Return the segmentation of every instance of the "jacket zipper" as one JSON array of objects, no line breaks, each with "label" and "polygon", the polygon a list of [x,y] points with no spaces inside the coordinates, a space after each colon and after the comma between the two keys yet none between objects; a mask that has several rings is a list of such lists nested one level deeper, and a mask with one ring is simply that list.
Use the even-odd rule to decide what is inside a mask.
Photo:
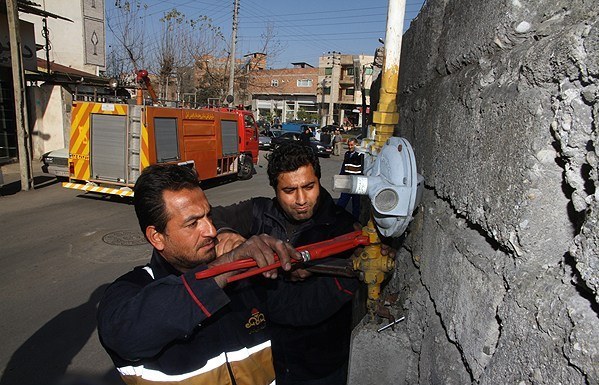
[{"label": "jacket zipper", "polygon": [[227,354],[225,351],[225,356],[227,369],[230,377],[231,379],[231,383],[232,385],[236,385],[237,384],[230,365]]}]

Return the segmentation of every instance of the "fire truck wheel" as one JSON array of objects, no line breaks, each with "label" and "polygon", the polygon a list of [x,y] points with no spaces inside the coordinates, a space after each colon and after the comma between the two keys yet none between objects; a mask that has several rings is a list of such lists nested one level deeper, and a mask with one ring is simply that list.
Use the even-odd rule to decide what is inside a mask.
[{"label": "fire truck wheel", "polygon": [[243,180],[247,180],[251,178],[254,172],[253,164],[252,159],[250,156],[244,156],[242,163],[239,166],[239,170],[238,175],[239,179]]}]

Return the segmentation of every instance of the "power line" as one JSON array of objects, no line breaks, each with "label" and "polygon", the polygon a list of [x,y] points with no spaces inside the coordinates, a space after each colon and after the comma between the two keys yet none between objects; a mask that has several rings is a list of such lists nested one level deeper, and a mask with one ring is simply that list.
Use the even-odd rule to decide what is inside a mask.
[{"label": "power line", "polygon": [[[318,14],[331,13],[337,14],[341,12],[348,12],[366,10],[383,9],[387,10],[387,6],[382,6],[378,7],[357,8],[345,9],[339,9],[322,11],[304,12],[300,12],[284,14],[271,14],[268,16],[275,17],[295,17],[299,15]],[[411,5],[420,5],[420,2],[406,2],[406,6]]]},{"label": "power line", "polygon": [[[345,16],[342,18],[347,19],[352,19],[365,17],[376,16],[381,16],[386,17],[386,13],[379,13],[375,14],[361,15],[349,16]],[[303,20],[313,21],[316,20],[331,20],[331,17],[324,17],[320,18],[315,18],[303,19]],[[258,22],[245,22],[251,24],[260,23]],[[302,21],[302,19],[299,20],[295,19],[297,20],[293,20],[294,22],[297,21]]]},{"label": "power line", "polygon": [[[380,34],[385,32],[385,30],[379,30],[375,31],[370,31],[348,32],[328,33],[327,36],[346,35],[365,34],[371,33],[375,33]],[[319,34],[315,34],[311,33],[313,34],[307,34],[299,35],[295,34],[291,35],[277,35],[280,37],[301,37],[299,36],[305,37],[310,36],[314,37],[318,37],[321,35]],[[251,38],[258,38],[261,36],[245,36],[246,38],[250,37]],[[329,40],[328,36],[326,40]]]},{"label": "power line", "polygon": [[[278,29],[279,28],[290,33],[295,34],[305,34],[305,30],[301,27],[296,27],[292,26],[288,27],[279,25]],[[318,47],[325,52],[327,49],[327,47],[320,39],[308,38],[306,42]],[[258,10],[262,9],[265,14],[269,15],[269,11],[265,9],[251,0],[244,0],[252,4],[254,4]],[[266,18],[261,15],[256,15],[261,19],[267,22],[270,22],[270,20],[265,20]]]},{"label": "power line", "polygon": [[[266,29],[269,24],[275,32],[271,39],[278,42],[283,53],[292,42],[295,52],[290,53],[288,48],[285,55],[296,55],[313,56],[315,51],[323,52],[345,48],[343,43],[340,48],[339,42],[345,42],[373,40],[373,48],[360,47],[359,50],[370,49],[374,52],[375,39],[364,35],[383,34],[386,23],[386,12],[376,12],[387,8],[386,6],[343,8],[332,10],[309,10],[305,12],[287,13],[283,12],[275,13],[265,7],[261,1],[241,0],[238,44],[239,52],[258,51],[262,49],[264,34],[256,34],[258,28]],[[229,44],[230,37],[228,33],[231,24],[233,0],[228,0],[224,6],[222,0],[191,1],[187,0],[145,0],[153,3],[140,12],[145,27],[144,36],[144,56],[147,58],[159,51],[160,29],[157,15],[175,8],[185,16],[187,20],[194,20],[201,15],[211,19],[207,22],[221,31],[224,43]],[[369,31],[335,32],[345,30],[340,25],[352,25],[354,29],[363,26]],[[409,0],[406,5],[411,8],[420,7],[423,0]],[[107,9],[107,18],[113,19],[119,8]],[[418,10],[413,11],[406,9],[406,22],[411,20],[410,14],[417,14]],[[113,21],[111,24],[116,28],[122,26],[123,22],[119,23]],[[345,44],[350,52],[358,47]],[[376,22],[381,26],[381,31],[374,31]],[[318,23],[319,20],[327,20],[327,23]],[[331,32],[327,32],[327,27],[333,27]],[[222,46],[218,48],[225,51],[226,47]],[[172,7],[165,8],[169,3]],[[315,34],[315,30],[322,31]],[[106,40],[110,41],[109,35]]]}]

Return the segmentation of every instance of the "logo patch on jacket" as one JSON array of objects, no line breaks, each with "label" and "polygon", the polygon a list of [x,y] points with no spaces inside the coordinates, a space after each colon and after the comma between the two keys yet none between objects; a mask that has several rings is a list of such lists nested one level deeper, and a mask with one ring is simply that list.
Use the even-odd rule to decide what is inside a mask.
[{"label": "logo patch on jacket", "polygon": [[265,327],[266,323],[265,315],[257,309],[253,308],[251,312],[252,313],[250,317],[245,325],[246,329],[248,329],[251,334],[257,332],[261,330]]}]

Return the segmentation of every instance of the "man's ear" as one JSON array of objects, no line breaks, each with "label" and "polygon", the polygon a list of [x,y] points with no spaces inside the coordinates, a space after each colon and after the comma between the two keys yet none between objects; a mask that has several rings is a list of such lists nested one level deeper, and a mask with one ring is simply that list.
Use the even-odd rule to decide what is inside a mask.
[{"label": "man's ear", "polygon": [[147,226],[146,229],[145,233],[146,237],[152,245],[155,248],[159,251],[165,250],[164,249],[164,236],[162,233],[158,232],[154,226]]}]

